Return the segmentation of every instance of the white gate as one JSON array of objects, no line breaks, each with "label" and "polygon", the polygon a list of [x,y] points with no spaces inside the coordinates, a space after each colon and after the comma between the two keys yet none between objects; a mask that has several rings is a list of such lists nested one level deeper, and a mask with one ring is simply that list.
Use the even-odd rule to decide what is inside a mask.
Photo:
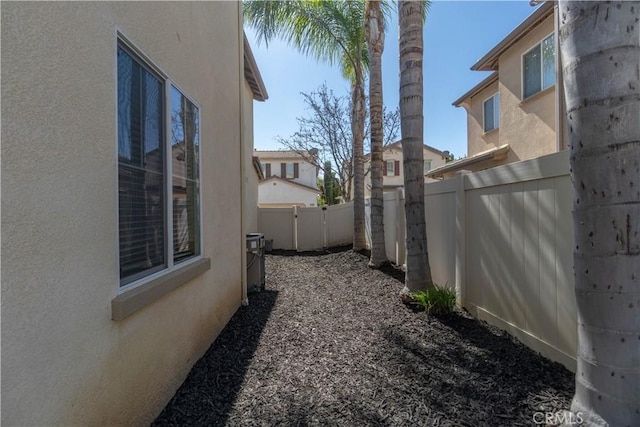
[{"label": "white gate", "polygon": [[313,251],[352,243],[353,237],[353,202],[325,207],[262,208],[258,208],[258,231],[264,234],[266,240],[273,240],[273,249],[305,251]]}]

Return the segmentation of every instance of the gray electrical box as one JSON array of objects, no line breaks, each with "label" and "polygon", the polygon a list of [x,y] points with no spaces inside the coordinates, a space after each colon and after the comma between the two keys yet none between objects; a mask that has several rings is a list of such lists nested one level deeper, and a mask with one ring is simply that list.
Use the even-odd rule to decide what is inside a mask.
[{"label": "gray electrical box", "polygon": [[247,292],[257,292],[265,289],[265,241],[264,234],[260,233],[247,233],[246,238],[247,264]]}]

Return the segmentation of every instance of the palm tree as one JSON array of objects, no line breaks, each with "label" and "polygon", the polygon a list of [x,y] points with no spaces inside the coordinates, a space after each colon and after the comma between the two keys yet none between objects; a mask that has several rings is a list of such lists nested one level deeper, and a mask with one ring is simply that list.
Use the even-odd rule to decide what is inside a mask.
[{"label": "palm tree", "polygon": [[263,39],[267,42],[275,37],[280,37],[303,53],[332,64],[338,61],[343,75],[351,81],[351,118],[354,167],[354,227],[353,250],[358,251],[366,247],[365,233],[364,186],[364,150],[363,146],[365,114],[364,74],[368,66],[368,58],[366,49],[363,23],[364,17],[364,5],[362,1],[328,1],[324,0],[266,1],[253,0],[245,2],[244,15],[248,23],[257,30],[259,40]]},{"label": "palm tree", "polygon": [[367,0],[365,10],[365,21],[366,37],[370,60],[369,95],[369,104],[371,143],[371,252],[369,266],[373,268],[380,268],[387,260],[385,248],[384,225],[383,178],[383,105],[381,59],[384,47],[385,29],[385,21],[381,5],[381,0]]},{"label": "palm tree", "polygon": [[640,136],[640,2],[621,1],[616,3],[559,1],[561,19],[559,37],[569,131],[571,168],[574,191],[573,217],[575,241],[574,260],[576,296],[578,315],[578,346],[575,396],[571,411],[582,416],[586,425],[640,425]]},{"label": "palm tree", "polygon": [[407,300],[409,292],[423,290],[433,285],[428,256],[426,229],[424,197],[423,120],[423,22],[429,4],[425,1],[398,1],[400,74],[400,106],[405,198],[406,236],[406,269],[405,286],[402,292],[403,299]]}]

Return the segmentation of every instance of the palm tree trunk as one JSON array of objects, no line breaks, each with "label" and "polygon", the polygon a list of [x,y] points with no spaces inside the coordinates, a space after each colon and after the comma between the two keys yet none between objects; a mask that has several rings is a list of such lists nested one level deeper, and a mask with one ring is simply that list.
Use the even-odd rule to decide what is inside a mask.
[{"label": "palm tree trunk", "polygon": [[572,412],[581,414],[587,425],[640,425],[640,119],[640,1],[614,3],[560,1],[559,8],[561,19],[559,36],[571,150],[571,165],[574,194],[573,217],[575,240],[574,262],[576,299],[578,314],[578,346],[575,396],[572,405]]},{"label": "palm tree trunk", "polygon": [[365,114],[365,98],[363,84],[363,73],[360,59],[356,59],[357,65],[355,71],[356,77],[353,81],[352,86],[352,117],[351,121],[353,142],[353,155],[354,173],[353,177],[354,185],[353,201],[354,215],[354,224],[353,247],[353,251],[359,251],[366,248],[365,231],[364,181],[364,151],[363,146]]},{"label": "palm tree trunk", "polygon": [[366,35],[370,61],[369,92],[369,104],[371,143],[371,251],[369,267],[378,268],[387,262],[385,246],[384,225],[383,176],[383,105],[381,59],[384,47],[384,19],[380,6],[380,0],[367,0],[365,20]]},{"label": "palm tree trunk", "polygon": [[423,141],[423,21],[422,4],[418,1],[398,1],[399,29],[400,83],[400,107],[405,196],[406,238],[406,272],[404,293],[423,290],[432,285],[432,281],[428,255],[426,230],[424,196]]}]

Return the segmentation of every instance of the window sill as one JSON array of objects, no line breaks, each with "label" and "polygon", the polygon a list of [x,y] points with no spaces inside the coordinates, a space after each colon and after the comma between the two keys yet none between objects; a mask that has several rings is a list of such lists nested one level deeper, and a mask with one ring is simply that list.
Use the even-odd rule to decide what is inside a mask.
[{"label": "window sill", "polygon": [[499,128],[500,127],[496,127],[496,128],[490,130],[483,133],[483,137],[486,136],[488,136],[498,132]]},{"label": "window sill", "polygon": [[203,258],[168,273],[150,281],[141,286],[135,288],[124,292],[113,299],[111,303],[112,309],[112,320],[122,320],[139,310],[159,299],[165,295],[197,277],[211,268],[211,262],[209,258]]},{"label": "window sill", "polygon": [[541,97],[546,94],[554,91],[556,87],[555,83],[554,85],[551,86],[524,99],[519,103],[519,106],[521,106],[540,97]]}]

